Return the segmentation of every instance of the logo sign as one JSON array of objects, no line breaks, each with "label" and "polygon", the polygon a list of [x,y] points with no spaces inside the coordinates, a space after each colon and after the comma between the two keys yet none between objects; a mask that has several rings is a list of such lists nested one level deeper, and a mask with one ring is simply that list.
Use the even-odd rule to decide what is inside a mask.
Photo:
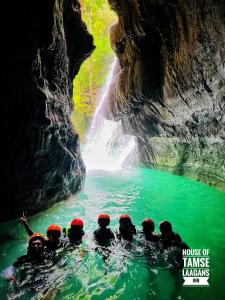
[{"label": "logo sign", "polygon": [[205,287],[209,285],[208,281],[210,273],[210,266],[209,249],[183,249],[182,254],[183,252],[184,269],[183,267],[182,273],[184,281],[183,286],[201,286]]}]

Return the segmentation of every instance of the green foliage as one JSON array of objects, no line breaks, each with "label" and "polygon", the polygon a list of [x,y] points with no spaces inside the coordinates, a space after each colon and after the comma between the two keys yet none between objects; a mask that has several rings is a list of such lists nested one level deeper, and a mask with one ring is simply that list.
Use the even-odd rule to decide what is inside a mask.
[{"label": "green foliage", "polygon": [[90,118],[86,115],[82,113],[76,112],[78,111],[73,111],[72,116],[71,114],[71,119],[74,125],[76,130],[79,134],[81,144],[85,142],[85,134],[88,128],[90,122]]},{"label": "green foliage", "polygon": [[[79,72],[74,81],[74,86],[73,99],[76,113],[79,113],[80,119],[82,115],[90,118],[94,111],[96,103],[99,99],[101,89],[104,83],[109,70],[109,66],[113,59],[114,55],[110,45],[109,36],[109,31],[111,26],[116,20],[116,16],[114,12],[110,10],[107,0],[81,0],[82,18],[87,26],[88,30],[94,37],[94,43],[96,48],[92,55],[83,63]],[[76,117],[73,114],[73,119]]]}]

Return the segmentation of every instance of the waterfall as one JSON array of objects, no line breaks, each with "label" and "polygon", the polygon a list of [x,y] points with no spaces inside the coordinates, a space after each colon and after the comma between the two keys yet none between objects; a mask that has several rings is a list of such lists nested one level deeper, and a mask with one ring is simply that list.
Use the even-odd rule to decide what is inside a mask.
[{"label": "waterfall", "polygon": [[122,169],[124,165],[135,149],[136,143],[134,136],[123,134],[122,128],[121,121],[115,122],[115,121],[106,119],[104,115],[104,109],[107,105],[108,101],[108,96],[111,87],[111,83],[113,80],[117,62],[116,59],[113,63],[104,89],[98,106],[97,107],[89,130],[83,152],[83,159],[86,166],[87,171],[96,169],[101,170],[113,171],[117,170]]}]

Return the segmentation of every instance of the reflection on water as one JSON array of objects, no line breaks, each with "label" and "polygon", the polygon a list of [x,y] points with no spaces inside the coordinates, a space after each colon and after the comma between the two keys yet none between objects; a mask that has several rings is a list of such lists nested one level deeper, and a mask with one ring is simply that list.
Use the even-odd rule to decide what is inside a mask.
[{"label": "reflection on water", "polygon": [[[225,201],[225,194],[207,186],[178,176],[172,176],[166,173],[143,169],[136,169],[114,173],[98,172],[89,172],[83,192],[77,196],[29,219],[31,227],[36,231],[44,232],[50,223],[56,223],[64,227],[75,217],[83,217],[85,234],[84,241],[80,248],[64,253],[58,264],[38,269],[33,273],[26,272],[26,276],[17,277],[17,281],[9,284],[0,278],[0,299],[158,299],[223,299],[223,283],[224,273],[222,261],[225,249],[223,241],[225,224],[224,215]],[[157,232],[159,222],[166,219],[171,221],[175,232],[178,232],[191,248],[211,248],[211,265],[210,288],[183,288],[180,273],[176,274],[158,262],[156,266],[152,254],[148,256],[141,245],[136,240],[132,247],[118,243],[112,246],[109,258],[104,261],[103,254],[95,250],[92,233],[97,228],[97,217],[98,213],[108,213],[111,217],[110,227],[114,230],[118,230],[118,218],[121,213],[129,213],[138,230],[143,219],[149,217],[155,221]],[[11,264],[19,256],[26,253],[26,243],[27,237],[24,229],[15,222],[9,222],[1,225],[0,266],[0,271]]]}]

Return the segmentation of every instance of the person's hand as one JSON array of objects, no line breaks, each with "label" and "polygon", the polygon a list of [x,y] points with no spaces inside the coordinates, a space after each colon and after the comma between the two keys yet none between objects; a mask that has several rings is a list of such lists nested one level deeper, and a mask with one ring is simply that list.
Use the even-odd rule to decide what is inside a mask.
[{"label": "person's hand", "polygon": [[23,211],[22,217],[20,219],[20,223],[27,224],[27,219],[25,214]]},{"label": "person's hand", "polygon": [[8,275],[6,278],[6,280],[10,282],[10,281],[14,281],[16,279],[14,275],[12,274],[13,275]]}]

